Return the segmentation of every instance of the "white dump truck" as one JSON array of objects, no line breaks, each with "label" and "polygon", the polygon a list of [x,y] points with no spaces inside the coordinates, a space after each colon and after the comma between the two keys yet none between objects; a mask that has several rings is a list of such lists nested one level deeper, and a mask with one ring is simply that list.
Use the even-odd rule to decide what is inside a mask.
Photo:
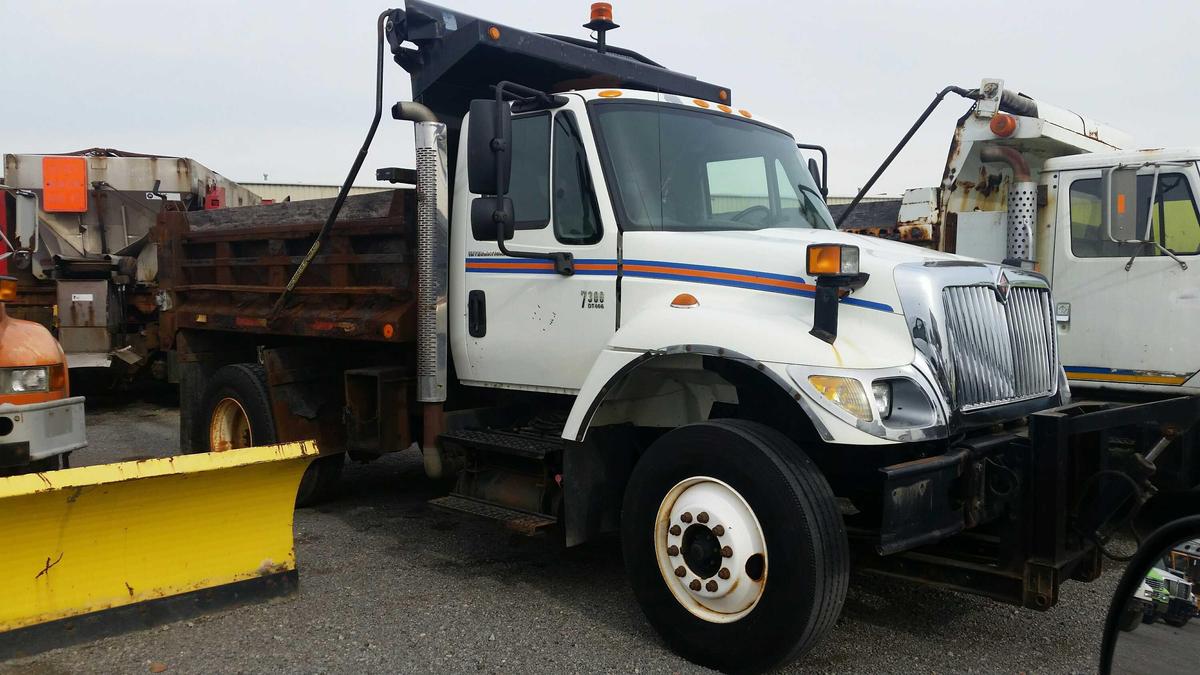
[{"label": "white dump truck", "polygon": [[[1061,583],[1098,577],[1104,531],[1117,506],[1093,478],[1127,469],[1102,440],[1104,430],[1151,421],[1185,430],[1200,414],[1197,399],[1172,399],[1130,406],[1070,404],[1046,273],[837,231],[795,137],[752,106],[734,102],[732,89],[667,69],[641,54],[607,44],[612,8],[598,2],[588,25],[598,41],[528,32],[415,0],[381,15],[375,118],[341,195],[332,202],[163,213],[153,236],[181,374],[181,440],[188,453],[315,438],[323,452],[301,487],[301,501],[313,499],[336,478],[346,454],[361,462],[419,444],[429,476],[454,485],[436,506],[489,517],[525,534],[556,527],[569,546],[617,533],[635,596],[669,646],[698,663],[730,670],[762,670],[801,654],[832,631],[845,597],[851,565],[1044,610],[1056,604]],[[414,101],[395,104],[392,117],[415,123],[416,169],[380,168],[377,176],[416,186],[346,199],[382,116],[385,46],[410,76]]]}]

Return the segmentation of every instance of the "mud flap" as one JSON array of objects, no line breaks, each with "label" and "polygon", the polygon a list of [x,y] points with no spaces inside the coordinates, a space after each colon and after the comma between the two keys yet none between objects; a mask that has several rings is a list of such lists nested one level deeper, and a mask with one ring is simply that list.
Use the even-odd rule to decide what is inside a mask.
[{"label": "mud flap", "polygon": [[293,542],[293,511],[298,485],[306,467],[319,451],[314,443],[306,442],[127,462],[0,478],[0,659],[24,655],[259,597],[290,592],[298,586]]}]

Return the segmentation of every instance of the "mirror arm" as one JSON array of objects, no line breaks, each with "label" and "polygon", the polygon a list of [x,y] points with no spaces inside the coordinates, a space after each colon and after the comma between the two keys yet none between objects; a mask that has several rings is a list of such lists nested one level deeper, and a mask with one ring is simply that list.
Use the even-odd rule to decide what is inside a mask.
[{"label": "mirror arm", "polygon": [[814,144],[796,143],[797,148],[802,149],[816,150],[820,153],[822,166],[821,171],[821,183],[819,187],[823,199],[827,199],[828,195],[828,155],[827,151],[823,146]]}]

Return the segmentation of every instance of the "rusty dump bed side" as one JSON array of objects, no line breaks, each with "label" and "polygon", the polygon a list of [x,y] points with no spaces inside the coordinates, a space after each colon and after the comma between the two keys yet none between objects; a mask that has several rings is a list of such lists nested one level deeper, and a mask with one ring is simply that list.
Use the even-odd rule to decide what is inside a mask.
[{"label": "rusty dump bed side", "polygon": [[413,254],[416,194],[409,188],[348,197],[333,229],[278,316],[268,320],[270,310],[315,239],[332,206],[332,199],[191,212],[171,211],[162,213],[152,235],[159,246],[159,279],[161,288],[170,294],[170,333],[177,329],[233,331],[272,335],[337,338],[389,343],[412,342],[415,338],[415,269]]}]

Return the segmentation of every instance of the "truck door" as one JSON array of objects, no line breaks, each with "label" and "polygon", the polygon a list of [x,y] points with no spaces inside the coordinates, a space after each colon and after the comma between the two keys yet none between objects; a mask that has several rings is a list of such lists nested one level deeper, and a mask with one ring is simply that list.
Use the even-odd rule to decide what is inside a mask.
[{"label": "truck door", "polygon": [[572,96],[572,103],[558,110],[514,115],[512,127],[513,162],[509,194],[515,210],[515,234],[506,247],[514,251],[537,252],[567,251],[574,255],[575,273],[569,276],[557,274],[551,261],[504,256],[495,241],[475,241],[468,225],[457,229],[466,238],[462,293],[456,293],[466,314],[464,348],[467,364],[456,358],[459,378],[463,382],[555,391],[578,390],[593,362],[616,328],[616,227],[603,228],[602,209],[609,210],[582,101]]},{"label": "truck door", "polygon": [[1065,172],[1061,182],[1068,199],[1060,199],[1058,222],[1069,226],[1058,228],[1052,283],[1062,360],[1070,381],[1082,386],[1116,386],[1176,390],[1200,370],[1200,350],[1195,349],[1195,336],[1200,333],[1200,217],[1195,198],[1200,191],[1193,166],[1161,167],[1152,210],[1150,200],[1154,169],[1145,168],[1138,178],[1138,233],[1145,233],[1148,219],[1150,236],[1189,265],[1185,271],[1179,263],[1150,245],[1120,244],[1109,241],[1101,227],[1102,186],[1099,170]]}]

